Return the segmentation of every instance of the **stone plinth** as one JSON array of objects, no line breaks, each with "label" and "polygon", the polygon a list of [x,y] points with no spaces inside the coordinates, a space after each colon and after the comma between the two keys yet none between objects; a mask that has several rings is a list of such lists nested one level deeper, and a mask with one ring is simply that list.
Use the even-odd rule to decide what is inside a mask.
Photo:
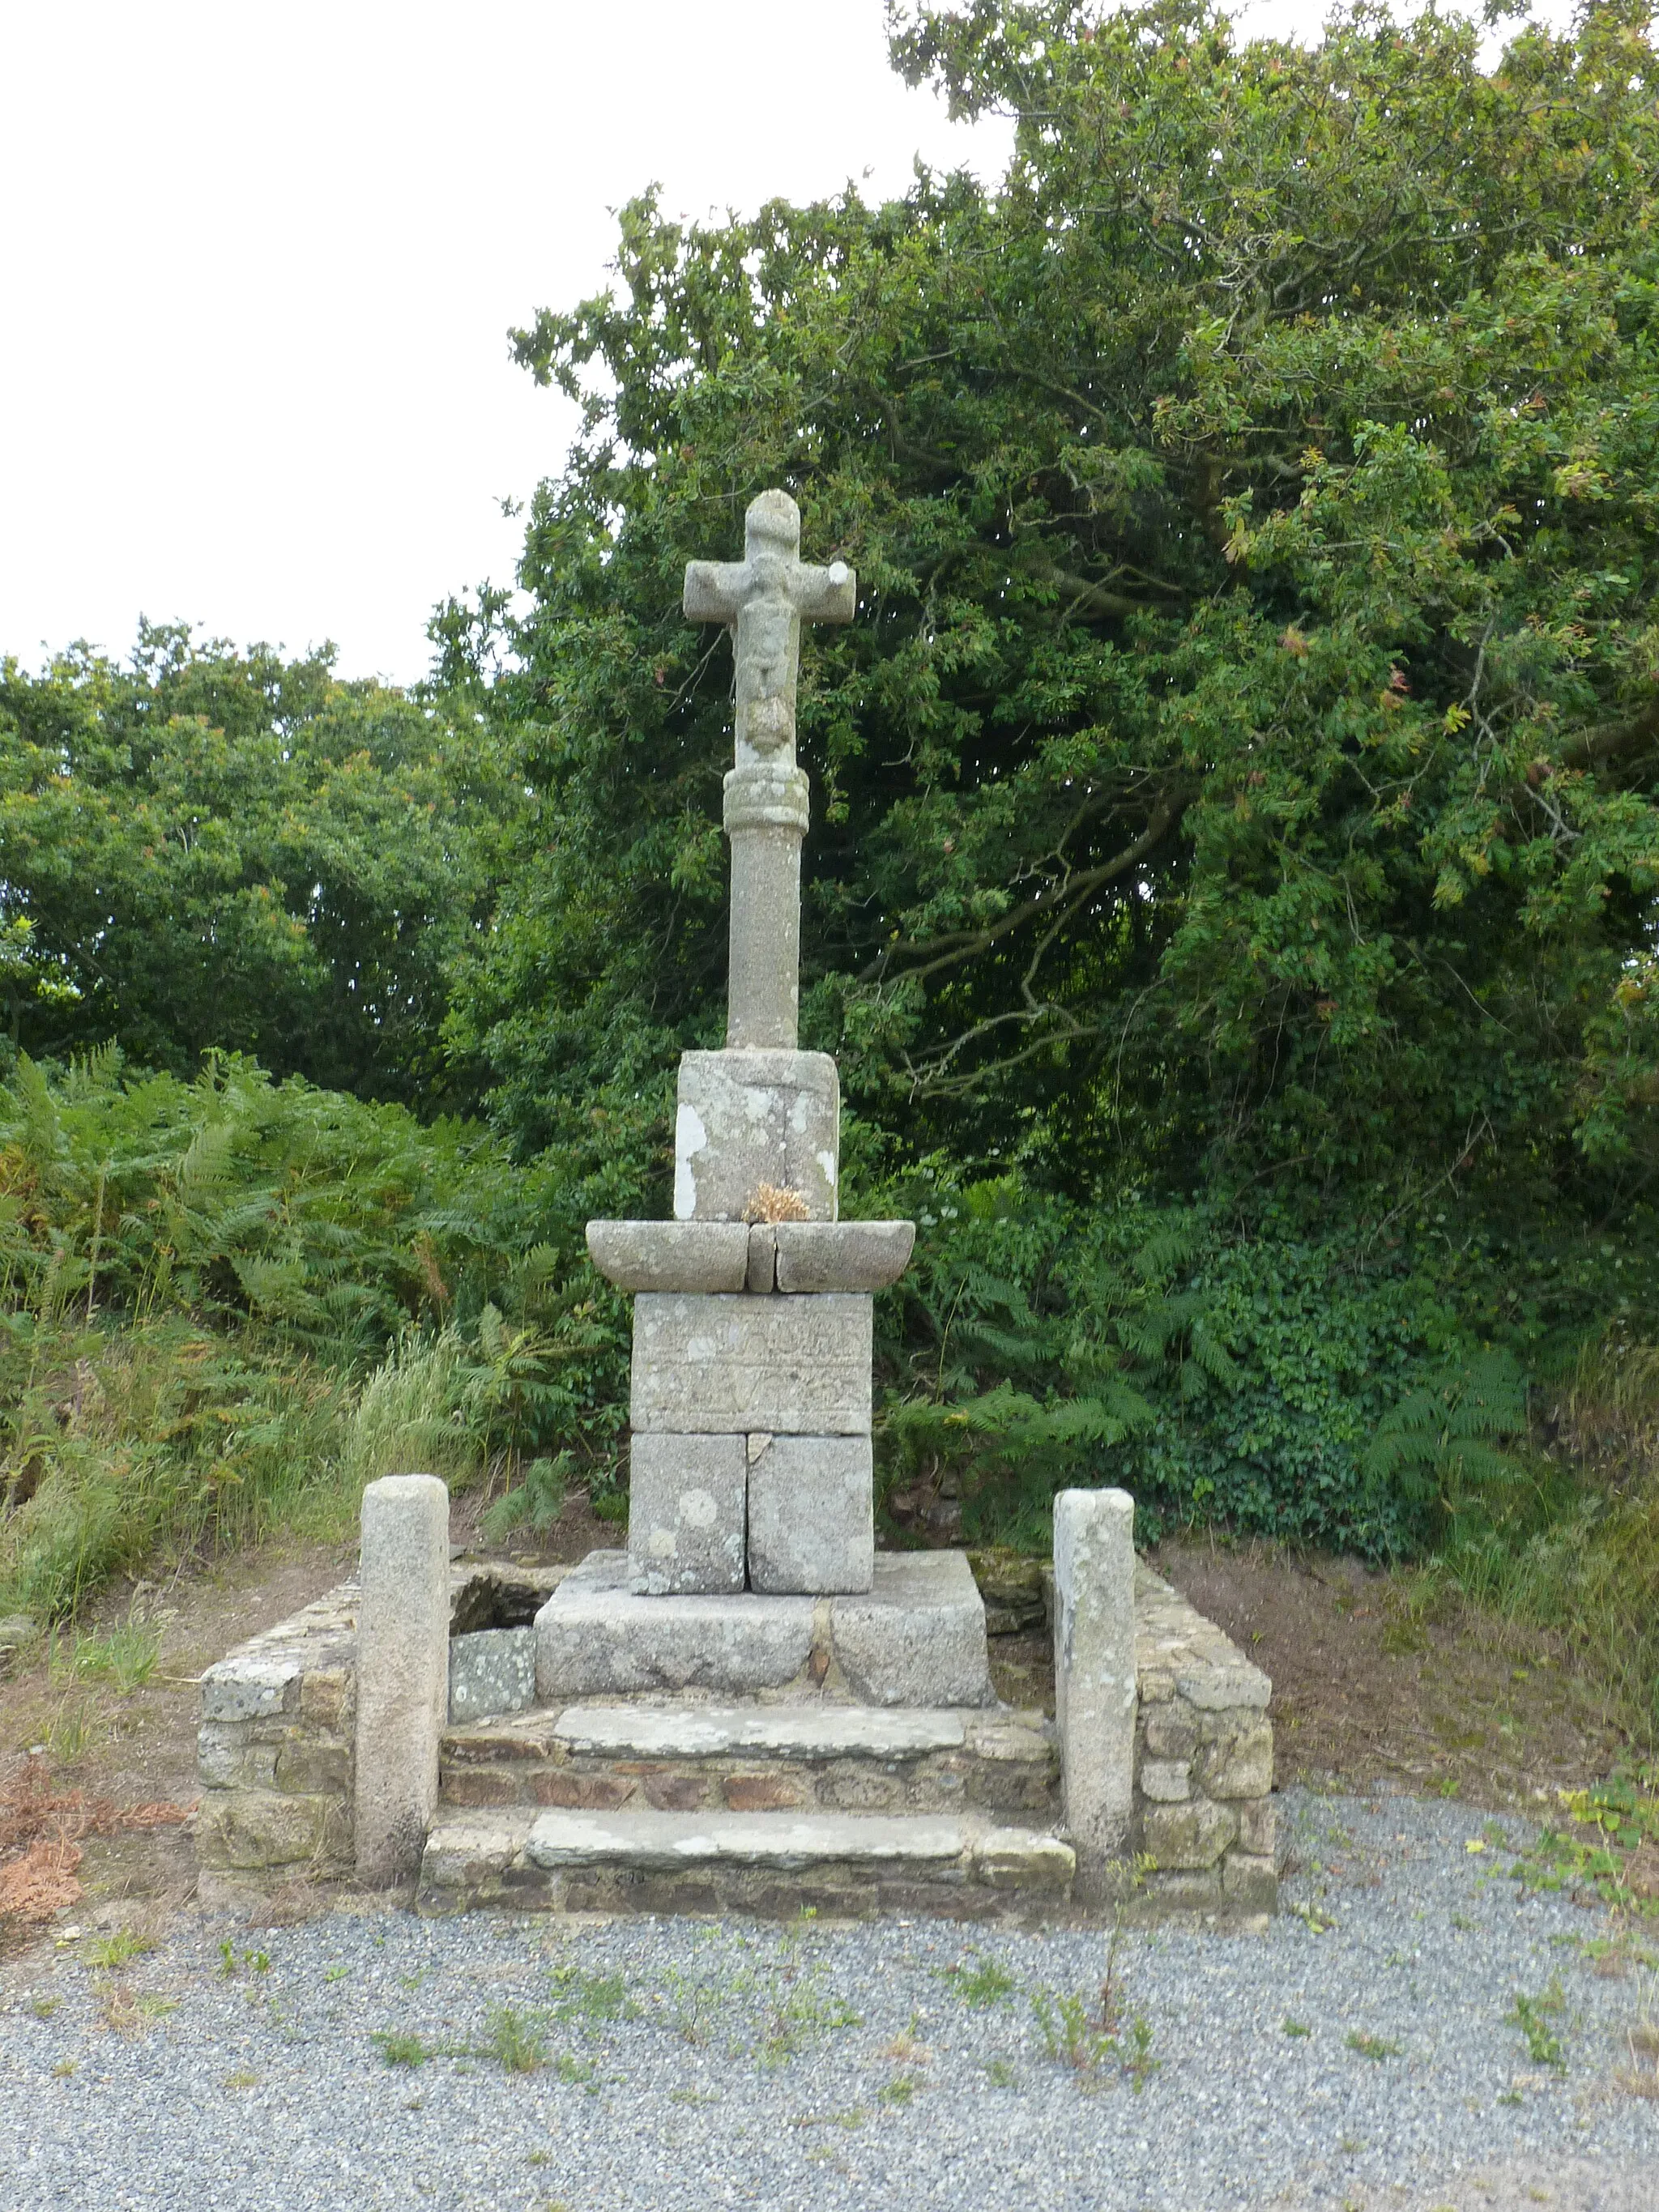
[{"label": "stone plinth", "polygon": [[748,1459],[748,1556],[750,1587],[760,1592],[812,1594],[864,1593],[871,1589],[875,1569],[872,1453],[869,1436],[781,1436],[754,1434],[745,1438]]},{"label": "stone plinth", "polygon": [[872,1320],[871,1298],[849,1293],[811,1297],[642,1293],[635,1300],[631,1389],[631,1424],[635,1431],[719,1434],[868,1435],[871,1427]]},{"label": "stone plinth", "polygon": [[880,1706],[985,1705],[993,1703],[981,1603],[964,1557],[956,1552],[879,1556],[874,1562],[873,1589],[864,1595],[647,1596],[631,1591],[627,1553],[599,1551],[568,1575],[538,1616],[538,1690],[545,1703],[696,1687],[727,1695],[754,1696],[792,1688],[814,1692],[832,1674],[854,1698]]},{"label": "stone plinth", "polygon": [[735,1593],[744,1589],[749,1474],[746,1440],[742,1435],[635,1433],[631,1445],[629,1535],[630,1586],[635,1592],[657,1595]]},{"label": "stone plinth", "polygon": [[787,1050],[686,1052],[680,1065],[676,1132],[675,1218],[742,1223],[762,1183],[798,1194],[810,1220],[832,1222],[836,1218],[839,1145],[839,1085],[835,1060],[827,1054]]}]

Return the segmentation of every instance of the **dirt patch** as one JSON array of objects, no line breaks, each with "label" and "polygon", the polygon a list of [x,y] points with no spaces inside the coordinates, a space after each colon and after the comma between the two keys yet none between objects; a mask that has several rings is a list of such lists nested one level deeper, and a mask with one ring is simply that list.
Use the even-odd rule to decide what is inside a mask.
[{"label": "dirt patch", "polygon": [[1390,1780],[1418,1794],[1453,1796],[1490,1809],[1525,1807],[1607,1776],[1626,1747],[1601,1695],[1579,1674],[1564,1638],[1500,1622],[1406,1574],[1373,1573],[1353,1561],[1294,1557],[1265,1545],[1164,1547],[1149,1562],[1273,1678],[1277,1784],[1335,1782],[1361,1790]]}]

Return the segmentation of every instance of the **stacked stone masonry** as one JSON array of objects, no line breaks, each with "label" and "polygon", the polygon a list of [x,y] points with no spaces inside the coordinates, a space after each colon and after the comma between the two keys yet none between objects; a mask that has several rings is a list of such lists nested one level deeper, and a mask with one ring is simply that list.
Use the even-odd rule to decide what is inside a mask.
[{"label": "stacked stone masonry", "polygon": [[[822,1686],[811,1677],[814,1607],[802,1600],[807,1669],[773,1694],[734,1709],[708,1689],[659,1687],[624,1705],[564,1698],[537,1707],[531,1701],[535,1631],[492,1623],[524,1618],[559,1578],[501,1565],[456,1570],[451,1648],[452,1722],[443,1738],[440,1805],[425,1882],[434,1904],[522,1898],[551,1909],[581,1899],[611,1909],[696,1909],[700,1897],[761,1912],[783,1897],[842,1910],[920,1910],[925,1893],[950,1910],[992,1911],[982,1893],[1006,1857],[1022,1886],[1060,1909],[1069,1889],[1040,1833],[1061,1821],[1056,1735],[1040,1715],[999,1707],[872,1708],[833,1664]],[[1125,1877],[1135,1917],[1251,1926],[1276,1900],[1268,1678],[1165,1583],[1140,1565],[1135,1586],[1138,1709],[1129,1850],[1141,1871]],[[203,1678],[197,1847],[206,1891],[351,1871],[356,1589],[348,1583],[213,1667]],[[601,1816],[623,1811],[702,1820],[769,1814],[822,1819],[942,1815],[961,1826],[960,1850],[925,1869],[848,1860],[802,1870],[726,1864],[721,1871],[538,1867],[526,1854],[531,1826],[545,1813]]]},{"label": "stacked stone masonry", "polygon": [[1273,1729],[1267,1711],[1272,1683],[1219,1629],[1150,1570],[1139,1565],[1135,1583],[1136,1666],[1139,1692],[1130,1850],[1151,1863],[1141,1893],[1149,1917],[1188,1916],[1235,1924],[1254,1923],[1276,1907]]},{"label": "stacked stone masonry", "polygon": [[195,1843],[205,1893],[250,1878],[338,1877],[350,1872],[354,1856],[352,1808],[356,1689],[356,1585],[346,1583],[295,1616],[237,1649],[202,1676],[198,1753],[202,1795],[195,1820]]}]

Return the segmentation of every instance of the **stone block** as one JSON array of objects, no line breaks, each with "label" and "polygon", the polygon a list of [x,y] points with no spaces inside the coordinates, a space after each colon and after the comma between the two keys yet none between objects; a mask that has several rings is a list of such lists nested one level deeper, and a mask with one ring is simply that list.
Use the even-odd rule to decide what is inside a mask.
[{"label": "stone block", "polygon": [[864,1593],[872,1589],[874,1566],[872,1454],[869,1436],[750,1435],[748,1438],[748,1570],[750,1586],[757,1591],[780,1593]]},{"label": "stone block", "polygon": [[777,1224],[775,1229],[776,1289],[787,1295],[842,1291],[873,1293],[896,1281],[908,1264],[915,1244],[915,1223],[905,1221],[860,1222],[811,1221]]},{"label": "stone block", "polygon": [[545,1703],[693,1686],[743,1695],[788,1684],[805,1668],[812,1649],[813,1601],[811,1598],[753,1595],[653,1597],[631,1592],[627,1553],[596,1551],[571,1572],[537,1615],[538,1695]]},{"label": "stone block", "polygon": [[630,1451],[629,1549],[631,1589],[656,1595],[740,1592],[744,1586],[748,1473],[744,1436],[635,1431]]},{"label": "stone block", "polygon": [[799,1193],[811,1220],[834,1221],[837,1212],[840,1090],[835,1062],[828,1054],[760,1049],[685,1053],[679,1071],[673,1211],[677,1220],[741,1222],[761,1183]]},{"label": "stone block", "polygon": [[1200,1734],[1197,1718],[1182,1702],[1172,1699],[1164,1704],[1143,1707],[1143,1738],[1147,1753],[1155,1759],[1190,1761],[1198,1748]]},{"label": "stone block", "polygon": [[254,1871],[303,1865],[322,1868],[334,1865],[346,1847],[343,1803],[337,1796],[302,1796],[246,1789],[208,1791],[202,1799],[196,1820],[196,1848],[199,1864],[211,1869]]},{"label": "stone block", "polygon": [[1277,1905],[1277,1878],[1273,1859],[1233,1850],[1223,1861],[1221,1871],[1223,1894],[1232,1907],[1242,1911],[1272,1912]]},{"label": "stone block", "polygon": [[438,1800],[440,1738],[447,1717],[450,1589],[447,1490],[430,1474],[387,1476],[367,1486],[362,1498],[361,1594],[358,1610],[356,1790],[356,1849],[358,1875],[365,1882],[386,1883],[415,1873]]},{"label": "stone block", "polygon": [[586,1227],[587,1249],[596,1269],[609,1280],[629,1291],[737,1292],[745,1288],[749,1258],[749,1231],[741,1221],[695,1220],[679,1221],[591,1221]]},{"label": "stone block", "polygon": [[1207,1869],[1216,1864],[1237,1837],[1237,1820],[1231,1808],[1197,1798],[1185,1804],[1148,1806],[1144,1819],[1145,1848],[1160,1869],[1180,1871]]},{"label": "stone block", "polygon": [[776,1774],[742,1774],[725,1777],[720,1788],[726,1808],[735,1812],[751,1813],[798,1809],[806,1800],[803,1784]]},{"label": "stone block", "polygon": [[1185,1761],[1146,1759],[1142,1763],[1139,1779],[1143,1796],[1156,1802],[1185,1802],[1192,1795],[1190,1765]]},{"label": "stone block", "polygon": [[964,1554],[959,1552],[878,1554],[869,1595],[833,1597],[830,1609],[834,1654],[854,1693],[874,1705],[976,1706],[994,1702],[989,1678],[983,1604]]},{"label": "stone block", "polygon": [[535,1638],[532,1627],[479,1631],[450,1638],[448,1648],[448,1719],[452,1725],[527,1709],[535,1703]]},{"label": "stone block", "polygon": [[838,1294],[816,1297],[643,1293],[635,1300],[630,1421],[636,1433],[868,1435],[872,1407],[872,1301],[866,1296]]},{"label": "stone block", "polygon": [[537,1804],[551,1808],[613,1811],[635,1796],[637,1784],[630,1778],[613,1775],[575,1773],[556,1770],[532,1778],[532,1794]]},{"label": "stone block", "polygon": [[288,1656],[268,1656],[257,1652],[235,1654],[207,1670],[201,1680],[201,1712],[204,1721],[240,1722],[298,1710],[302,1672],[296,1660]]},{"label": "stone block", "polygon": [[988,1832],[980,1838],[974,1850],[974,1869],[978,1881],[995,1889],[1032,1888],[1062,1890],[1069,1886],[1076,1872],[1076,1855],[1072,1847],[1058,1836],[1006,1827]]},{"label": "stone block", "polygon": [[303,1720],[316,1726],[332,1729],[343,1725],[351,1715],[355,1698],[356,1682],[355,1668],[331,1667],[309,1669],[302,1675],[299,1708]]},{"label": "stone block", "polygon": [[1271,1857],[1274,1855],[1276,1838],[1276,1818],[1274,1804],[1270,1798],[1245,1799],[1235,1806],[1239,1823],[1239,1849],[1248,1854]]},{"label": "stone block", "polygon": [[1124,1849],[1132,1812],[1136,1703],[1133,1503],[1121,1489],[1064,1491],[1055,1498],[1054,1519],[1055,1693],[1068,1835],[1091,1872]]},{"label": "stone block", "polygon": [[1273,1765],[1273,1726],[1265,1717],[1252,1717],[1236,1732],[1206,1747],[1197,1768],[1201,1784],[1208,1795],[1218,1799],[1264,1798],[1272,1789]]},{"label": "stone block", "polygon": [[[204,1722],[198,1729],[198,1778],[205,1789],[226,1789],[252,1778],[247,1765],[251,1749],[242,1723]],[[274,1779],[276,1750],[269,1752],[266,1786]]]},{"label": "stone block", "polygon": [[720,1863],[795,1869],[822,1863],[936,1863],[961,1859],[968,1841],[962,1826],[951,1819],[916,1815],[892,1817],[812,1814],[792,1819],[777,1814],[643,1813],[631,1810],[621,1819],[591,1814],[544,1814],[536,1820],[525,1850],[530,1863],[546,1868],[611,1865],[663,1869]]},{"label": "stone block", "polygon": [[[553,1736],[573,1756],[695,1759],[737,1756],[814,1761],[850,1757],[884,1760],[913,1759],[963,1748],[968,1733],[961,1715],[944,1711],[893,1711],[862,1706],[813,1705],[726,1706],[568,1705],[559,1714]],[[975,1736],[975,1748],[981,1757],[998,1756]]]},{"label": "stone block", "polygon": [[331,1796],[343,1802],[350,1789],[352,1778],[351,1756],[345,1746],[321,1743],[297,1731],[293,1740],[274,1753],[272,1780],[275,1789],[297,1795]]}]

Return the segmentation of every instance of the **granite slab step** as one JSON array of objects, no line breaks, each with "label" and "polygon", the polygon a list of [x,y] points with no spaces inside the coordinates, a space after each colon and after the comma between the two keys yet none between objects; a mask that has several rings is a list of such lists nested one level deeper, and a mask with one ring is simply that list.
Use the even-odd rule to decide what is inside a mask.
[{"label": "granite slab step", "polygon": [[674,1813],[982,1814],[1040,1820],[1059,1817],[1058,1758],[1054,1730],[1040,1712],[978,1708],[883,1708],[822,1702],[731,1705],[636,1702],[582,1702],[450,1729],[442,1739],[441,1802],[457,1808],[520,1804],[611,1814],[624,1808]]},{"label": "granite slab step", "polygon": [[1076,1863],[1069,1844],[1050,1831],[941,1817],[627,1811],[609,1814],[515,1808],[441,1814],[427,1839],[419,1887],[421,1909],[434,1912],[494,1905],[520,1909],[657,1912],[745,1911],[772,1916],[811,1908],[846,1917],[915,1909],[979,1919],[1067,1901]]}]

